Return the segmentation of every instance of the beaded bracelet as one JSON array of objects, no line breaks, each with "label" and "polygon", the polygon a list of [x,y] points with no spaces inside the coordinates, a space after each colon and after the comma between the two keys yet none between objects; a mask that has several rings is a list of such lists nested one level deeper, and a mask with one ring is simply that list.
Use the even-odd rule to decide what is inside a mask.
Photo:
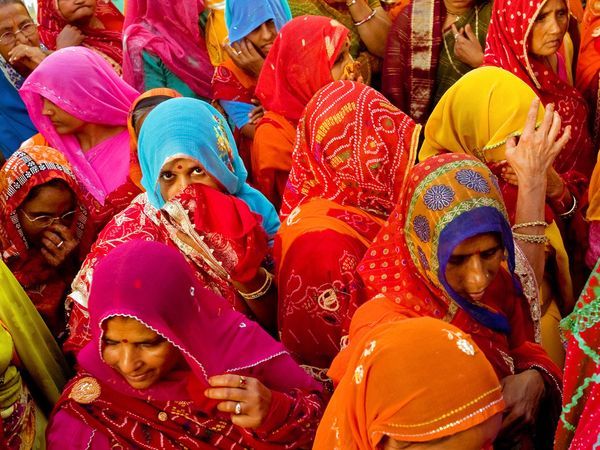
[{"label": "beaded bracelet", "polygon": [[358,22],[354,22],[354,26],[356,26],[357,27],[362,25],[372,19],[376,14],[376,10],[372,10],[370,14],[364,19]]},{"label": "beaded bracelet", "polygon": [[533,222],[518,223],[513,225],[511,228],[514,231],[518,229],[529,227],[539,226],[548,227],[548,223],[544,221],[531,221]]},{"label": "beaded bracelet", "polygon": [[531,235],[513,232],[513,237],[518,240],[529,243],[536,244],[545,244],[548,242],[548,238],[544,235]]},{"label": "beaded bracelet", "polygon": [[268,271],[264,268],[261,268],[265,275],[265,280],[262,286],[257,290],[253,292],[247,293],[238,290],[239,294],[246,300],[255,300],[263,296],[268,292],[271,287],[274,275]]}]

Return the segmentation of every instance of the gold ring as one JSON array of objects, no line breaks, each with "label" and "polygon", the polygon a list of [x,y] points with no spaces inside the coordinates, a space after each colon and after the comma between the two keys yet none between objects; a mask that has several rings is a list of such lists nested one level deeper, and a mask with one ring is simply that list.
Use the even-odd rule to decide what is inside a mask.
[{"label": "gold ring", "polygon": [[246,377],[242,376],[240,376],[239,382],[239,386],[240,388],[244,388],[247,384],[247,380]]}]

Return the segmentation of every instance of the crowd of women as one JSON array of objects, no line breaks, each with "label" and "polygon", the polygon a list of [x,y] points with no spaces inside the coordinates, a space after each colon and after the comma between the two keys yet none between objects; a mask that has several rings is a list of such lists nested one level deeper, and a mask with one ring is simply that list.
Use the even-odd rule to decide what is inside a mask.
[{"label": "crowd of women", "polygon": [[600,0],[557,0],[91,0],[38,0],[36,21],[21,0],[0,0],[0,443],[2,449],[294,449],[600,449],[600,137]]}]

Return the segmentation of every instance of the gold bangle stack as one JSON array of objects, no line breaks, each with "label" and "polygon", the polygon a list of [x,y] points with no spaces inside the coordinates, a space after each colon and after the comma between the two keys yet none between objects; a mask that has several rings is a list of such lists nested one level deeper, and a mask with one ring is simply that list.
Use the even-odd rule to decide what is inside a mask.
[{"label": "gold bangle stack", "polygon": [[548,242],[548,238],[544,235],[532,235],[513,232],[513,237],[518,240],[529,243],[536,244],[545,244]]},{"label": "gold bangle stack", "polygon": [[253,292],[247,293],[238,290],[239,294],[246,300],[255,300],[265,295],[270,289],[272,285],[273,279],[273,275],[263,267],[260,267],[265,275],[265,280],[262,286],[257,290]]},{"label": "gold bangle stack", "polygon": [[544,221],[534,221],[530,222],[520,223],[515,224],[511,227],[512,231],[514,231],[518,229],[529,227],[539,226],[543,226],[544,228],[548,227],[548,223]]}]

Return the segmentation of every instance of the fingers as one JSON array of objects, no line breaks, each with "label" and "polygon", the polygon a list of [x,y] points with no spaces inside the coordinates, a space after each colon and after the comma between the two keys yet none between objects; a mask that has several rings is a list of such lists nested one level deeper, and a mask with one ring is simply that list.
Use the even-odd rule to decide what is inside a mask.
[{"label": "fingers", "polygon": [[547,137],[553,122],[554,118],[554,104],[550,103],[551,104],[546,105],[545,110],[544,117],[541,125],[538,131],[539,135],[543,138]]},{"label": "fingers", "polygon": [[247,390],[242,388],[236,387],[221,387],[217,388],[210,388],[205,391],[205,395],[209,398],[216,400],[221,400],[237,402],[239,401],[243,401],[247,399]]},{"label": "fingers", "polygon": [[[230,374],[222,374],[224,375],[219,375],[211,377],[207,380],[212,387],[234,387],[236,388],[240,386],[240,375]],[[252,379],[247,377],[246,380],[248,381]]]},{"label": "fingers", "polygon": [[455,40],[462,35],[460,33],[458,30],[455,25],[456,24],[452,24],[451,27]]},{"label": "fingers", "polygon": [[466,38],[469,40],[476,40],[477,38],[473,32],[471,27],[470,24],[467,24],[464,29],[464,33]]},{"label": "fingers", "polygon": [[571,137],[571,133],[572,129],[570,124],[565,129],[562,136],[560,137],[558,141],[556,141],[555,146],[557,150],[556,154],[558,154],[563,147],[567,144]]},{"label": "fingers", "polygon": [[522,134],[522,139],[527,140],[532,137],[535,131],[536,124],[540,101],[537,97],[531,103],[528,113],[523,133]]}]

